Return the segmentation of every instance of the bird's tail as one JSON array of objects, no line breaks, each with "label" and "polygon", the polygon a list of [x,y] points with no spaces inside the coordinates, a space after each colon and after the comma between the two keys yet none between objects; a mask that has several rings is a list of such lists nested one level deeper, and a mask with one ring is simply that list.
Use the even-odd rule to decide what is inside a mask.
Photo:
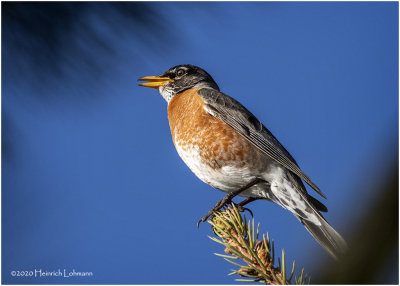
[{"label": "bird's tail", "polygon": [[348,248],[347,244],[340,234],[333,229],[328,223],[319,213],[315,211],[316,215],[319,220],[319,225],[312,221],[303,218],[296,215],[296,216],[300,221],[306,228],[310,233],[320,244],[322,246],[336,259],[340,258],[346,252]]}]

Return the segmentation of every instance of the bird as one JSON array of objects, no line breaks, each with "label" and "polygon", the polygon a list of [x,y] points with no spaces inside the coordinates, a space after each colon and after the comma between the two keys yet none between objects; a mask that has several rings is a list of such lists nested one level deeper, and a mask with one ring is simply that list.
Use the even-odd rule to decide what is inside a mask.
[{"label": "bird", "polygon": [[326,199],[326,197],[307,175],[301,170],[292,156],[265,126],[262,122],[235,99],[221,92],[219,87],[210,74],[201,68],[190,64],[185,64],[172,67],[159,76],[147,76],[138,79],[140,86],[157,89],[168,105],[168,119],[173,142],[178,154],[195,175],[201,180],[212,187],[227,193],[198,223],[205,221],[216,211],[231,203],[233,198],[237,196],[246,198],[237,205],[243,211],[246,204],[256,200],[266,200],[274,203],[289,211],[299,220],[322,247],[335,259],[343,257],[348,247],[341,235],[326,221],[320,212],[327,212],[326,206],[307,192],[303,180],[320,195]]}]

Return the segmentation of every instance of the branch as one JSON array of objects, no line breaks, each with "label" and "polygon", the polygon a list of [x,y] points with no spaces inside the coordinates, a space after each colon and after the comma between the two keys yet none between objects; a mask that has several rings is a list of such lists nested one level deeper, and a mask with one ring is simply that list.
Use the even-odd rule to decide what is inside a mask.
[{"label": "branch", "polygon": [[[215,212],[213,217],[208,221],[212,226],[212,230],[220,239],[209,237],[214,241],[219,243],[225,246],[225,251],[228,255],[214,253],[239,268],[228,275],[238,274],[239,276],[248,278],[250,279],[236,279],[236,281],[253,282],[259,282],[274,285],[283,284],[290,285],[295,269],[295,262],[293,262],[292,268],[289,278],[286,274],[285,254],[282,248],[282,260],[278,259],[278,266],[275,265],[274,241],[272,244],[268,235],[263,235],[262,240],[259,239],[259,223],[255,229],[254,220],[246,222],[245,218],[240,214],[234,202],[232,205],[225,208],[221,211]],[[305,284],[307,277],[303,268],[299,278],[294,278],[296,284]],[[247,265],[240,265],[233,260],[241,259]],[[308,278],[308,284],[311,279]]]}]

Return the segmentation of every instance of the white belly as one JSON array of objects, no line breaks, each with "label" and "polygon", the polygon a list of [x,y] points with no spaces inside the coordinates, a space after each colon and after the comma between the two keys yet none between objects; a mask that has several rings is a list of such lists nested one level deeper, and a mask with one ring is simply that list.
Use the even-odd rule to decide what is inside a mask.
[{"label": "white belly", "polygon": [[[217,168],[212,167],[204,161],[200,155],[200,151],[197,145],[192,145],[192,147],[182,146],[179,141],[175,141],[176,150],[182,159],[191,170],[199,179],[215,188],[225,192],[235,191],[244,186],[256,178],[256,173],[247,167],[242,167],[240,162],[228,164]],[[247,197],[262,197],[268,199],[267,190],[270,187],[266,184],[258,184],[241,194],[240,196]]]}]

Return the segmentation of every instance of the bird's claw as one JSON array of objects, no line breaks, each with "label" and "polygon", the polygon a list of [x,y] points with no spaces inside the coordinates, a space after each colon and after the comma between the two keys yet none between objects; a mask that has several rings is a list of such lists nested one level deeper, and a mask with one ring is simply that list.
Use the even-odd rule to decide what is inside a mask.
[{"label": "bird's claw", "polygon": [[237,205],[238,210],[239,212],[243,212],[248,211],[252,218],[254,217],[252,211],[248,208],[242,207],[244,206]]},{"label": "bird's claw", "polygon": [[197,222],[197,228],[199,228],[200,223],[201,223],[207,220],[209,218],[206,216],[204,217]]}]

